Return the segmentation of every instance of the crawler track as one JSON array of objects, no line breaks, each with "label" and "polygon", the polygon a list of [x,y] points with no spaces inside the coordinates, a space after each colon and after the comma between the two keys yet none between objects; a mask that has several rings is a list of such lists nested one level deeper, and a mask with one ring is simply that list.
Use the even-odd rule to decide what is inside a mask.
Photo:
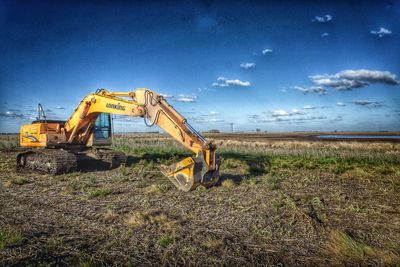
[{"label": "crawler track", "polygon": [[109,149],[94,149],[90,152],[86,154],[107,163],[108,164],[110,169],[120,166],[121,164],[125,164],[127,159],[125,153],[121,152],[114,151]]},{"label": "crawler track", "polygon": [[29,170],[52,174],[53,175],[72,172],[77,170],[77,160],[75,154],[64,150],[59,149],[55,150],[51,149],[39,149],[35,150],[31,150],[17,154],[17,168],[20,170]]}]

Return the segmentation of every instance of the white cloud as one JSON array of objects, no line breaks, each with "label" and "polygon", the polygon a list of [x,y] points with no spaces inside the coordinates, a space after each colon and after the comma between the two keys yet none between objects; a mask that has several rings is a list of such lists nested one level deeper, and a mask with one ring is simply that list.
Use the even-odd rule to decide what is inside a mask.
[{"label": "white cloud", "polygon": [[273,111],[272,113],[272,117],[285,117],[289,116],[300,115],[305,114],[300,111],[301,110],[295,109],[290,110],[292,111],[288,111],[280,109],[280,110]]},{"label": "white cloud", "polygon": [[375,108],[382,107],[384,105],[383,102],[379,101],[360,100],[357,100],[352,102],[353,104],[363,106],[369,108]]},{"label": "white cloud", "polygon": [[306,110],[316,109],[318,107],[315,106],[307,105],[302,108]]},{"label": "white cloud", "polygon": [[307,121],[324,120],[328,118],[325,116],[310,116],[308,117],[281,117],[267,118],[256,122],[280,122],[297,123],[303,123]]},{"label": "white cloud", "polygon": [[224,77],[218,77],[217,80],[217,82],[215,82],[211,85],[218,87],[238,86],[243,87],[247,87],[251,86],[251,83],[248,81],[242,81],[238,79],[228,79]]},{"label": "white cloud", "polygon": [[326,106],[322,105],[323,106],[317,106],[307,105],[302,108],[304,110],[308,110],[321,109],[325,109],[330,108],[330,106]]},{"label": "white cloud", "polygon": [[207,121],[212,122],[224,122],[224,120],[223,119],[213,118]]},{"label": "white cloud", "polygon": [[172,99],[173,97],[173,95],[161,93],[159,94],[166,99]]},{"label": "white cloud", "polygon": [[20,113],[18,113],[11,111],[7,111],[5,112],[0,112],[0,117],[7,118],[22,118],[20,119],[24,118],[24,115]]},{"label": "white cloud", "polygon": [[196,102],[197,96],[195,95],[188,95],[180,94],[178,98],[175,99],[176,102],[178,102],[191,103]]},{"label": "white cloud", "polygon": [[392,33],[391,31],[383,27],[380,27],[379,30],[372,30],[369,32],[373,35],[376,35],[380,37],[380,38],[386,35],[391,35]]},{"label": "white cloud", "polygon": [[347,106],[345,104],[341,102],[337,102],[336,105],[339,106]]},{"label": "white cloud", "polygon": [[258,121],[256,120],[260,119],[260,115],[258,114],[250,114],[249,113],[248,118],[254,121]]},{"label": "white cloud", "polygon": [[328,91],[324,88],[320,86],[302,87],[298,86],[294,86],[294,89],[299,91],[305,94],[314,93],[321,95],[325,95],[327,92]]},{"label": "white cloud", "polygon": [[320,35],[323,39],[324,38],[329,36],[329,33],[325,32]]},{"label": "white cloud", "polygon": [[289,113],[287,111],[283,110],[277,110],[273,112],[273,116],[275,117],[282,116],[289,116]]},{"label": "white cloud", "polygon": [[301,110],[294,108],[290,110],[280,109],[274,111],[262,112],[267,115],[267,117],[261,116],[257,114],[252,114],[248,116],[249,122],[256,123],[269,123],[274,122],[278,123],[282,122],[295,123],[304,123],[308,121],[323,120],[327,119],[327,117],[322,115],[318,116],[311,116],[307,114],[310,114],[304,111],[304,110],[320,108],[326,108],[326,106],[319,106],[321,107],[307,105],[303,107],[303,110]]},{"label": "white cloud", "polygon": [[137,119],[138,118],[126,115],[116,115],[114,119],[115,122],[120,122],[118,123],[124,122],[141,123],[142,123],[142,121]]},{"label": "white cloud", "polygon": [[247,81],[243,81],[236,79],[232,80],[228,80],[224,81],[227,83],[225,84],[236,86],[242,86],[247,87],[251,85],[251,83]]},{"label": "white cloud", "polygon": [[8,112],[21,113],[22,112],[21,109],[8,109],[7,113]]},{"label": "white cloud", "polygon": [[215,82],[211,84],[213,85],[211,86],[218,87],[226,87],[229,85],[225,83],[221,83]]},{"label": "white cloud", "polygon": [[212,115],[215,115],[219,113],[215,111],[210,111],[211,116]]},{"label": "white cloud", "polygon": [[388,71],[369,70],[363,69],[359,69],[361,70],[349,70],[343,71],[337,74],[340,78],[342,78],[352,80],[362,80],[367,82],[376,83],[382,83],[392,85],[396,85],[400,83],[396,79],[396,75],[391,73]]},{"label": "white cloud", "polygon": [[216,92],[216,90],[211,88],[203,87],[205,88],[198,88],[198,92],[204,92],[202,91],[207,92]]},{"label": "white cloud", "polygon": [[196,99],[191,98],[187,98],[181,97],[182,98],[178,98],[174,101],[179,102],[183,102],[187,103],[196,102]]},{"label": "white cloud", "polygon": [[332,15],[328,14],[321,16],[315,16],[313,20],[311,21],[315,22],[324,23],[331,21],[333,19]]},{"label": "white cloud", "polygon": [[55,109],[62,110],[63,110],[66,108],[62,106],[58,106],[56,107],[55,108]]},{"label": "white cloud", "polygon": [[186,117],[189,120],[193,122],[204,124],[205,123],[217,123],[224,122],[224,120],[220,118],[218,118],[214,116],[210,118],[210,115],[208,114],[201,114],[203,115],[198,115]]},{"label": "white cloud", "polygon": [[316,85],[334,88],[334,89],[339,90],[350,90],[356,88],[361,88],[366,86],[367,84],[366,82],[358,80],[352,80],[342,79],[334,76],[324,75],[313,75],[315,76],[310,76],[310,78]]},{"label": "white cloud", "polygon": [[336,116],[336,117],[330,120],[331,123],[335,123],[338,122],[343,121],[344,117],[343,119],[343,115],[339,115],[341,114],[337,115]]},{"label": "white cloud", "polygon": [[274,51],[271,49],[264,49],[263,51],[262,49],[262,54],[265,55],[269,53],[272,53]]},{"label": "white cloud", "polygon": [[309,77],[316,85],[321,86],[330,87],[339,91],[344,90],[351,90],[357,88],[362,88],[374,83],[378,83],[390,85],[395,85],[399,84],[399,82],[396,75],[391,73],[388,71],[371,70],[363,69],[357,70],[348,70],[342,71],[333,75],[324,74],[322,75],[314,75]]},{"label": "white cloud", "polygon": [[296,121],[305,121],[316,120],[320,120],[327,119],[327,117],[325,116],[312,116],[310,117],[306,117],[294,118],[291,120]]},{"label": "white cloud", "polygon": [[255,68],[256,64],[254,63],[241,63],[240,66],[241,68],[248,69]]}]

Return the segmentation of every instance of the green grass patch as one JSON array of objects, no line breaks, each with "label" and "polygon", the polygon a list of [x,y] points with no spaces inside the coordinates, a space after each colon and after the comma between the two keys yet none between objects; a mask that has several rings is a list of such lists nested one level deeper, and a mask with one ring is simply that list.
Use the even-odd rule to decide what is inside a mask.
[{"label": "green grass patch", "polygon": [[231,179],[224,179],[221,183],[221,185],[222,187],[231,188],[236,186],[236,183]]},{"label": "green grass patch", "polygon": [[17,135],[1,135],[0,138],[0,151],[8,151],[13,150],[19,147],[19,136]]},{"label": "green grass patch", "polygon": [[[343,174],[355,169],[363,169],[370,173],[380,175],[395,175],[399,170],[400,158],[393,154],[389,154],[381,150],[374,150],[374,147],[354,147],[350,146],[340,147],[318,146],[313,144],[303,146],[298,144],[292,148],[290,146],[291,142],[287,142],[289,147],[266,148],[262,146],[258,147],[248,147],[244,144],[226,145],[219,146],[217,152],[222,160],[220,168],[222,172],[234,172],[239,175],[243,174],[256,176],[263,175],[272,171],[279,171],[283,169],[296,171],[300,169],[308,170],[323,171],[327,173],[338,174]],[[170,164],[180,160],[185,157],[192,156],[192,153],[174,140],[160,136],[155,138],[144,138],[133,136],[123,136],[114,138],[114,149],[131,155],[138,156],[141,160],[133,164],[131,169],[121,169],[122,175],[125,176],[130,172],[146,176],[153,175],[155,170],[158,171],[160,164]]]},{"label": "green grass patch", "polygon": [[225,158],[227,159],[223,159],[220,168],[222,170],[228,170],[235,169],[239,168],[244,169],[246,168],[246,163],[241,160],[233,158]]},{"label": "green grass patch", "polygon": [[274,176],[267,176],[266,180],[265,178],[265,183],[267,187],[271,190],[275,190],[280,189],[280,179]]},{"label": "green grass patch", "polygon": [[91,198],[102,197],[112,194],[112,190],[108,188],[101,188],[97,189],[94,190],[90,191],[89,190],[88,197]]},{"label": "green grass patch", "polygon": [[17,245],[23,240],[23,236],[20,231],[12,227],[8,226],[4,226],[0,228],[0,249],[2,249],[8,246]]},{"label": "green grass patch", "polygon": [[246,176],[241,180],[241,184],[253,185],[257,185],[256,184],[260,183],[260,181],[259,177],[252,175],[248,175]]},{"label": "green grass patch", "polygon": [[400,260],[400,256],[390,251],[384,251],[380,249],[371,247],[367,245],[363,242],[355,239],[346,233],[339,231],[332,231],[329,236],[329,239],[325,247],[326,253],[333,257],[334,259],[342,262],[347,264],[351,263],[359,265],[366,265],[366,263],[369,259],[373,259],[381,265],[384,266],[394,266],[398,264]]},{"label": "green grass patch", "polygon": [[145,188],[145,192],[149,194],[156,193],[164,193],[170,190],[171,188],[170,184],[151,184],[151,185]]},{"label": "green grass patch", "polygon": [[63,237],[56,237],[48,240],[47,244],[45,246],[46,250],[50,252],[55,251],[62,248],[64,244],[64,240]]},{"label": "green grass patch", "polygon": [[167,235],[164,235],[160,236],[157,240],[157,244],[163,247],[166,247],[174,243],[174,239],[171,237]]},{"label": "green grass patch", "polygon": [[30,180],[26,178],[22,177],[18,177],[18,178],[12,180],[12,183],[18,185],[22,185],[30,183]]},{"label": "green grass patch", "polygon": [[281,193],[278,198],[274,199],[272,202],[272,207],[278,212],[283,209],[296,207],[295,206],[295,203],[293,199],[290,197],[282,193]]}]

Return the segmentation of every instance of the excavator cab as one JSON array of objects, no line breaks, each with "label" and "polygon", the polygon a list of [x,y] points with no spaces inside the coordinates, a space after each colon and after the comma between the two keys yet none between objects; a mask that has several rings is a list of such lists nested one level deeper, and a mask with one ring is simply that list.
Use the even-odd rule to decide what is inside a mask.
[{"label": "excavator cab", "polygon": [[111,117],[109,113],[100,113],[97,118],[95,123],[93,127],[93,132],[91,138],[91,139],[93,139],[88,141],[92,143],[89,145],[95,145],[93,146],[100,145],[111,145],[112,143],[112,132],[111,121]]}]

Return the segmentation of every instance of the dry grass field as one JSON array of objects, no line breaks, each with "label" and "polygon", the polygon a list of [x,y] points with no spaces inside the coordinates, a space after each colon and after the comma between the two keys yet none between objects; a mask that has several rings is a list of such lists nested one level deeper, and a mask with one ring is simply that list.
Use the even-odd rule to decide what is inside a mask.
[{"label": "dry grass field", "polygon": [[15,159],[18,149],[16,136],[1,136],[0,147],[0,265],[72,265],[91,266],[114,265],[145,266],[174,265],[197,266],[291,266],[295,265],[308,266],[344,265],[353,266],[400,266],[400,143],[343,141],[279,140],[246,136],[215,135],[209,136],[218,146],[222,160],[220,184],[210,189],[200,188],[188,193],[177,191],[160,172],[161,165],[172,163],[190,154],[173,140],[160,134],[116,135],[113,148],[129,155],[127,164],[116,169],[90,171],[82,165],[79,172],[56,176],[16,172]]}]

